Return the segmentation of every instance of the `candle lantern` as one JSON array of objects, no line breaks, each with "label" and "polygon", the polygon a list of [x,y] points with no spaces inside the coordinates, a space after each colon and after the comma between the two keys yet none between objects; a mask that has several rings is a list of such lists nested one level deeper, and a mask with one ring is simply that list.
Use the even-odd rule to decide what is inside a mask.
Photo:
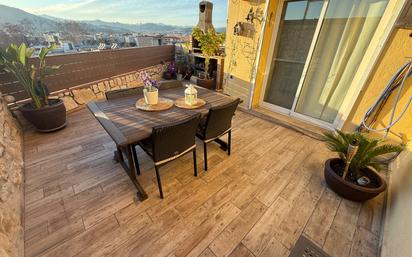
[{"label": "candle lantern", "polygon": [[188,85],[184,92],[185,94],[185,104],[189,105],[193,105],[197,103],[197,91],[193,84],[189,84],[191,85]]}]

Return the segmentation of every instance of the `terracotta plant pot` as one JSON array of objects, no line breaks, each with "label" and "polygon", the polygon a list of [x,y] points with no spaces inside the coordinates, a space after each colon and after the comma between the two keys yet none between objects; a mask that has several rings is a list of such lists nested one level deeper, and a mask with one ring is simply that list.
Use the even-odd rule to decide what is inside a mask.
[{"label": "terracotta plant pot", "polygon": [[349,200],[360,202],[366,201],[373,198],[377,196],[386,189],[386,182],[378,173],[371,169],[367,169],[363,170],[363,171],[368,178],[373,179],[377,183],[378,187],[366,187],[357,185],[349,181],[345,180],[335,172],[333,168],[336,164],[343,163],[342,159],[334,158],[326,161],[324,170],[324,174],[327,185],[336,193],[341,196]]},{"label": "terracotta plant pot", "polygon": [[31,103],[25,104],[19,108],[23,115],[38,131],[43,132],[52,132],[64,128],[66,125],[66,109],[62,100],[58,99],[50,99],[49,102],[50,105],[39,109],[34,108]]},{"label": "terracotta plant pot", "polygon": [[204,88],[211,89],[215,89],[215,80],[213,79],[209,79],[197,78],[197,85],[202,87]]}]

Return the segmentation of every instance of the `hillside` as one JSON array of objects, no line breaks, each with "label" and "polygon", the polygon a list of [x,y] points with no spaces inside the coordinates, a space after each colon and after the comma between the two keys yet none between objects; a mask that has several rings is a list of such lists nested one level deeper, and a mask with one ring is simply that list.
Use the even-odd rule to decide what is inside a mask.
[{"label": "hillside", "polygon": [[[92,33],[99,32],[104,32],[119,33],[132,32],[155,33],[179,32],[184,33],[191,33],[191,27],[178,26],[156,23],[127,24],[116,22],[110,22],[99,20],[83,20],[76,22],[82,23],[87,30]],[[7,6],[0,4],[0,29],[4,24],[8,23],[16,25],[23,25],[30,28],[34,32],[41,32],[56,31],[58,27],[58,23],[67,21],[67,20],[60,18],[47,15],[35,15],[24,11],[20,9]],[[217,31],[224,31],[224,28],[218,28]]]},{"label": "hillside", "polygon": [[25,24],[25,25],[29,24],[37,31],[53,31],[56,27],[56,22],[46,18],[31,14],[20,9],[6,6],[0,4],[0,26],[5,23],[16,24]]}]

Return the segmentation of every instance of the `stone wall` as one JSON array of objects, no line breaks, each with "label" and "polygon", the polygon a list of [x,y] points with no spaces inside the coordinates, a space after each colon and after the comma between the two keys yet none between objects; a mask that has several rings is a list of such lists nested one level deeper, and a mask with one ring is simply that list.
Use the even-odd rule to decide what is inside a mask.
[{"label": "stone wall", "polygon": [[100,99],[105,99],[105,92],[113,90],[138,87],[143,85],[142,81],[140,80],[139,73],[146,72],[151,75],[153,79],[160,80],[162,71],[162,65],[157,65],[151,67],[118,76],[113,77],[83,85],[78,86],[54,93],[50,98],[59,98],[63,100],[65,104],[67,111],[71,111],[81,107],[85,105],[86,103]]},{"label": "stone wall", "polygon": [[24,256],[23,215],[24,202],[23,197],[23,137],[22,132],[17,122],[13,117],[8,109],[6,104],[0,95],[0,257]]}]

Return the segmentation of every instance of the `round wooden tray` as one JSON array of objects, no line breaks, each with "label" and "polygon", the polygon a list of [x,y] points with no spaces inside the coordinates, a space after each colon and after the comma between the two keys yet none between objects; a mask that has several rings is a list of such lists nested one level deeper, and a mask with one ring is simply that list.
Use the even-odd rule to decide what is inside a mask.
[{"label": "round wooden tray", "polygon": [[184,98],[180,98],[175,101],[175,105],[180,108],[187,109],[194,109],[199,108],[205,105],[206,103],[206,101],[198,98],[196,104],[192,105],[189,105],[185,103],[185,99]]},{"label": "round wooden tray", "polygon": [[144,98],[139,99],[136,103],[136,108],[140,110],[147,111],[155,112],[156,111],[162,111],[170,109],[172,106],[173,108],[173,102],[172,100],[160,97],[159,96],[158,103],[155,105],[149,105],[145,103]]}]

